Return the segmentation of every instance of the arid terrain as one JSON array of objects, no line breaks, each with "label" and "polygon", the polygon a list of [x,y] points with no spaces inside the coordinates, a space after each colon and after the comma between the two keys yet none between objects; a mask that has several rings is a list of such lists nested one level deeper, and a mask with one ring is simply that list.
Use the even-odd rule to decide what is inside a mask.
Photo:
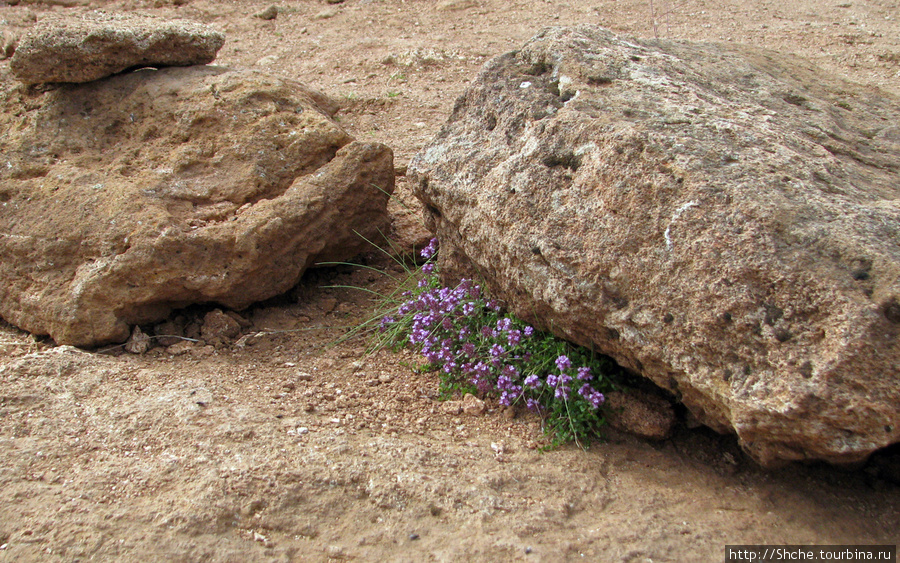
[{"label": "arid terrain", "polygon": [[[231,345],[216,347],[192,343],[130,355],[121,346],[80,352],[0,323],[0,561],[593,561],[652,562],[722,561],[728,544],[900,544],[900,451],[879,452],[862,468],[798,465],[764,472],[743,454],[733,438],[682,423],[671,439],[656,444],[612,431],[585,451],[573,446],[546,451],[539,418],[522,413],[512,418],[492,404],[482,416],[454,415],[439,407],[436,375],[413,372],[417,360],[411,352],[367,354],[363,337],[340,341],[346,330],[372,316],[371,294],[344,286],[390,291],[391,280],[368,269],[340,266],[315,269],[289,294],[240,312],[244,335]],[[214,64],[258,69],[298,80],[340,101],[339,121],[355,138],[382,142],[394,149],[398,200],[414,207],[404,172],[407,162],[441,127],[459,94],[489,58],[515,49],[544,26],[595,23],[624,34],[665,39],[746,43],[806,57],[830,73],[900,96],[900,2],[889,0],[797,0],[793,2],[717,0],[654,1],[642,0],[343,0],[284,0],[271,20],[255,16],[274,4],[252,0],[49,0],[0,3],[0,25],[8,36],[47,14],[76,14],[89,9],[134,10],[210,23],[228,37]],[[409,245],[421,232],[416,212],[396,203],[391,205],[398,242]],[[375,251],[355,261],[398,273],[398,266]],[[179,312],[188,320],[201,317],[212,305]],[[11,80],[6,59],[0,62],[0,80]]]}]

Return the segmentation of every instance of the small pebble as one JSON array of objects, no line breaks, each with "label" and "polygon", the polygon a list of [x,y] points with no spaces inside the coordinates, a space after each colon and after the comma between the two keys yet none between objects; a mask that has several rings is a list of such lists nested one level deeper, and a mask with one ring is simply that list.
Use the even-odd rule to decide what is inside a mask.
[{"label": "small pebble", "polygon": [[275,5],[270,6],[261,12],[255,14],[255,17],[265,20],[274,20],[278,15],[279,10]]}]

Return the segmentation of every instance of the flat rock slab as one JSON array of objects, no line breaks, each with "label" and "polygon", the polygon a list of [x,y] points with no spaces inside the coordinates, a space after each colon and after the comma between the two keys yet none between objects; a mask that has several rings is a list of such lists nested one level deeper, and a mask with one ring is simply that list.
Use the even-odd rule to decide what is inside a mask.
[{"label": "flat rock slab", "polygon": [[109,13],[97,11],[81,15],[41,20],[30,29],[21,40],[10,62],[13,75],[22,82],[29,84],[62,82],[77,83],[89,82],[136,67],[156,67],[202,65],[212,62],[225,40],[225,35],[206,25],[187,21],[169,20],[153,16],[128,13]]},{"label": "flat rock slab", "polygon": [[609,355],[675,394],[701,421],[718,431],[737,433],[745,450],[765,465],[812,458],[840,463],[864,460],[872,451],[900,440],[900,166],[900,102],[887,94],[828,77],[804,60],[744,47],[630,39],[593,26],[546,29],[518,51],[491,60],[458,102],[442,132],[410,163],[409,174],[426,209],[427,222],[441,240],[440,266],[446,276],[477,275],[516,314],[563,337]]},{"label": "flat rock slab", "polygon": [[7,81],[0,82],[0,156],[0,316],[31,333],[51,335],[58,343],[85,346],[124,341],[130,334],[130,325],[160,321],[173,309],[193,303],[214,302],[238,310],[293,288],[307,268],[321,261],[346,260],[371,247],[363,239],[375,240],[388,229],[387,201],[394,187],[393,153],[385,145],[357,142],[330,118],[336,107],[329,99],[294,82],[256,72],[197,66],[137,71],[85,84],[35,89]]}]

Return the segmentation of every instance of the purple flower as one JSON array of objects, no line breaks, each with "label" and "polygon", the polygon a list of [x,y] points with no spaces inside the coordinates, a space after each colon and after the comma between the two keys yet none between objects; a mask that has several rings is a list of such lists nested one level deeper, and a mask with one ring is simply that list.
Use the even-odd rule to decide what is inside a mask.
[{"label": "purple flower", "polygon": [[498,320],[496,326],[497,330],[502,331],[506,331],[510,329],[512,322],[507,316],[503,318]]},{"label": "purple flower", "polygon": [[592,386],[588,384],[584,384],[579,390],[578,393],[583,397],[587,399],[595,391]]},{"label": "purple flower", "polygon": [[580,395],[590,402],[593,408],[596,409],[605,402],[605,396],[601,393],[597,391],[591,386],[588,384],[584,384],[578,391]]},{"label": "purple flower", "polygon": [[485,377],[489,376],[491,370],[489,366],[482,362],[479,362],[473,367],[477,377]]},{"label": "purple flower", "polygon": [[532,374],[526,377],[524,381],[525,385],[533,389],[537,389],[541,384],[541,380],[536,374]]},{"label": "purple flower", "polygon": [[580,367],[577,371],[577,379],[584,381],[591,379],[592,377],[589,367]]},{"label": "purple flower", "polygon": [[436,253],[438,248],[439,243],[437,238],[432,238],[427,246],[421,250],[420,254],[422,258],[429,259],[433,257]]},{"label": "purple flower", "polygon": [[498,344],[494,344],[490,349],[489,353],[492,357],[497,358],[504,354],[505,350],[503,347]]},{"label": "purple flower", "polygon": [[526,407],[530,410],[534,412],[540,412],[541,407],[539,402],[532,398],[526,398]]},{"label": "purple flower", "polygon": [[491,338],[492,334],[492,330],[490,326],[486,326],[482,328],[481,332],[483,337],[486,338]]},{"label": "purple flower", "polygon": [[491,385],[490,381],[483,379],[478,379],[472,382],[475,384],[478,391],[483,394],[488,394],[491,390]]},{"label": "purple flower", "polygon": [[463,305],[462,310],[463,315],[468,316],[472,315],[475,309],[475,303],[473,302],[468,302]]},{"label": "purple flower", "polygon": [[546,381],[547,385],[551,387],[557,387],[558,383],[558,376],[551,374],[546,376]]},{"label": "purple flower", "polygon": [[466,356],[470,358],[474,358],[476,351],[475,345],[470,342],[466,342],[462,347],[462,351]]},{"label": "purple flower", "polygon": [[571,367],[571,362],[567,356],[561,354],[556,360],[556,364],[559,370],[563,371]]},{"label": "purple flower", "polygon": [[556,389],[554,394],[555,398],[564,400],[568,400],[570,391],[569,387],[565,385],[559,385]]},{"label": "purple flower", "polygon": [[507,338],[508,344],[511,346],[515,346],[519,344],[521,340],[522,332],[518,330],[513,330],[508,333]]},{"label": "purple flower", "polygon": [[513,380],[517,379],[520,374],[519,370],[513,365],[505,365],[502,371],[503,375]]},{"label": "purple flower", "polygon": [[526,337],[531,337],[534,333],[534,328],[530,326],[526,326],[523,330],[523,335]]},{"label": "purple flower", "polygon": [[423,273],[428,274],[429,274],[433,273],[434,268],[434,264],[430,263],[426,263],[428,264],[423,265],[421,269]]}]

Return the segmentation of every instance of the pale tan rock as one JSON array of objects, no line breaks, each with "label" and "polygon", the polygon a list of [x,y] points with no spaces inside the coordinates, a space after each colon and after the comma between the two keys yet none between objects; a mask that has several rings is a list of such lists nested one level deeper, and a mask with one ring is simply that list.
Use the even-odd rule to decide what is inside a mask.
[{"label": "pale tan rock", "polygon": [[[0,314],[11,323],[37,334],[50,334],[57,342],[86,346],[125,341],[132,325],[159,322],[172,310],[193,303],[214,303],[236,310],[287,291],[297,283],[305,270],[318,262],[347,260],[370,247],[364,239],[375,240],[387,229],[386,203],[394,185],[392,152],[384,145],[356,142],[329,117],[336,106],[325,97],[292,81],[255,72],[196,66],[129,73],[85,85],[68,85],[27,94],[21,85],[0,84],[0,155],[0,285],[3,291]],[[198,338],[199,331],[187,326],[183,336]],[[34,111],[20,118],[25,100]]]},{"label": "pale tan rock", "polygon": [[127,352],[140,355],[146,353],[151,347],[151,338],[142,331],[139,326],[135,326],[128,341],[126,343],[124,347]]},{"label": "pale tan rock", "polygon": [[109,76],[130,68],[202,65],[212,62],[226,39],[223,34],[204,24],[179,20],[170,20],[148,15],[95,11],[76,16],[52,17],[39,21],[21,39],[10,62],[10,69],[16,78],[28,84],[62,82],[88,82]]},{"label": "pale tan rock", "polygon": [[426,209],[427,224],[441,239],[440,267],[446,276],[477,275],[516,314],[563,337],[605,353],[672,392],[703,423],[722,432],[736,432],[745,450],[764,465],[811,458],[840,463],[864,460],[871,452],[900,440],[900,171],[900,102],[887,94],[829,77],[806,61],[745,47],[622,38],[595,26],[546,29],[520,50],[491,60],[457,103],[446,127],[412,160],[407,173]]},{"label": "pale tan rock", "polygon": [[486,405],[484,401],[471,394],[467,394],[463,397],[462,404],[462,412],[468,416],[482,416],[486,411]]}]

